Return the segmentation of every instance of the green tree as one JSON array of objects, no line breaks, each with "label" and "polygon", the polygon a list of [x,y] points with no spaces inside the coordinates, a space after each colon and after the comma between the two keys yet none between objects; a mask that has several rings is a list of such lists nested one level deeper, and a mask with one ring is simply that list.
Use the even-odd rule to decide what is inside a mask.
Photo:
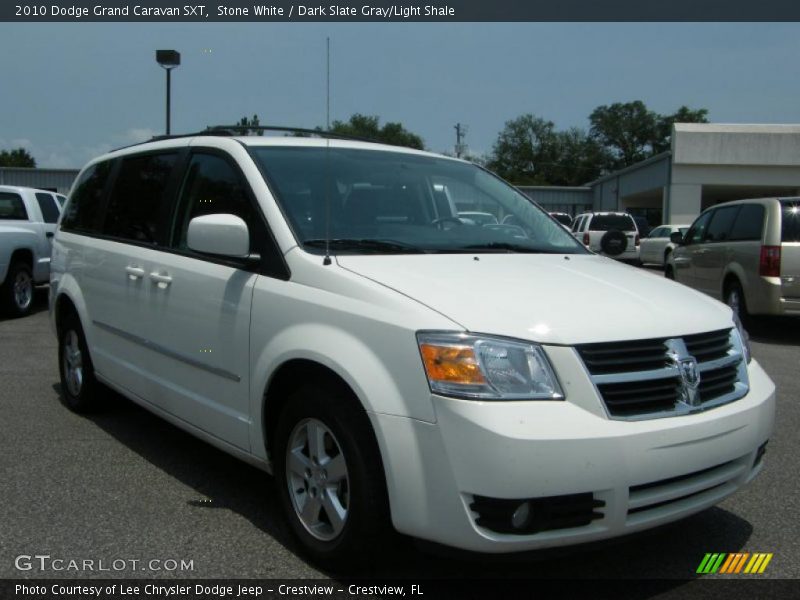
[{"label": "green tree", "polygon": [[557,147],[555,128],[554,123],[530,114],[526,114],[506,122],[495,143],[490,157],[486,166],[503,178],[515,184],[549,184],[549,168],[556,159]]},{"label": "green tree", "polygon": [[35,159],[24,148],[20,147],[9,151],[5,150],[0,151],[0,167],[18,167],[35,168],[36,164]]},{"label": "green tree", "polygon": [[682,105],[676,112],[670,115],[662,115],[658,118],[656,131],[657,136],[652,145],[654,154],[657,154],[670,149],[672,129],[674,123],[707,123],[708,109],[702,109],[694,110]]},{"label": "green tree", "polygon": [[564,131],[556,131],[555,124],[529,113],[507,122],[494,145],[486,166],[508,181],[520,185],[580,185],[598,177],[605,158],[605,151],[599,143],[580,128],[574,128]]},{"label": "green tree", "polygon": [[261,125],[257,114],[254,114],[252,118],[242,117],[236,124],[238,129],[240,128],[244,135],[250,135],[263,136],[263,130],[255,129],[250,129]]},{"label": "green tree", "polygon": [[594,109],[589,118],[591,126],[590,135],[608,150],[607,161],[604,167],[609,170],[624,168],[653,155],[653,143],[657,138],[659,116],[648,109],[643,102],[638,100],[632,102],[603,105]]},{"label": "green tree", "polygon": [[352,115],[347,122],[336,120],[331,124],[330,131],[337,134],[363,138],[397,146],[403,146],[418,149],[424,149],[424,142],[421,137],[405,129],[400,123],[388,122],[381,127],[379,116],[370,116],[357,113]]},{"label": "green tree", "polygon": [[670,149],[672,127],[674,123],[707,123],[708,109],[692,109],[682,105],[674,114],[662,115],[648,109],[642,101],[637,101],[598,106],[591,114],[589,118],[591,126],[590,133],[607,151],[604,169],[609,171],[623,168]]}]

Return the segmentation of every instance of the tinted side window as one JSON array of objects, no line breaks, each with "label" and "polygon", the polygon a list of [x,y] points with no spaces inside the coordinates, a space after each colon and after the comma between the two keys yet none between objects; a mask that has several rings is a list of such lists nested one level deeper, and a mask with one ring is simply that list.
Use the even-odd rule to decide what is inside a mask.
[{"label": "tinted side window", "polygon": [[763,205],[754,204],[742,206],[734,222],[728,239],[731,241],[761,240],[763,229],[765,211]]},{"label": "tinted side window", "polygon": [[61,223],[61,229],[90,233],[95,233],[99,231],[99,219],[104,191],[111,168],[111,162],[108,161],[94,165],[85,171],[73,190],[68,206]]},{"label": "tinted side window", "polygon": [[107,235],[132,241],[153,244],[163,242],[167,234],[167,218],[170,208],[168,204],[167,189],[170,175],[177,158],[177,153],[165,153],[124,158],[109,201],[103,231]]},{"label": "tinted side window", "polygon": [[209,154],[195,154],[190,161],[181,191],[180,211],[177,216],[178,226],[175,246],[186,251],[188,225],[192,218],[209,214],[227,213],[238,216],[246,222],[250,230],[251,252],[259,252],[258,243],[263,236],[258,227],[260,219],[248,197],[245,186],[233,166],[221,157]]},{"label": "tinted side window", "polygon": [[650,238],[655,238],[666,237],[668,232],[667,228],[661,227],[655,229],[647,236]]},{"label": "tinted side window", "polygon": [[0,192],[0,219],[11,220],[27,220],[28,217],[23,200],[18,194],[7,192]]},{"label": "tinted side window", "polygon": [[42,193],[36,193],[35,196],[43,216],[44,222],[47,223],[56,223],[59,216],[59,212],[54,199],[50,194]]},{"label": "tinted side window", "polygon": [[719,242],[728,240],[731,228],[739,212],[739,206],[732,206],[716,209],[713,214],[714,215],[708,227],[705,240],[709,242]]},{"label": "tinted side window", "polygon": [[[191,252],[186,244],[189,221],[197,216],[225,213],[239,216],[247,224],[250,236],[250,252],[261,256],[260,273],[287,281],[290,275],[279,249],[258,208],[249,194],[249,186],[232,163],[219,155],[199,153],[194,154],[189,162],[180,191],[180,200],[176,214],[172,246],[184,251]],[[234,260],[233,266],[238,266]]]},{"label": "tinted side window", "polygon": [[782,224],[782,242],[800,242],[800,201],[796,200],[791,201],[781,200]]},{"label": "tinted side window", "polygon": [[686,244],[694,244],[702,242],[705,236],[706,228],[713,212],[708,212],[701,215],[692,225],[686,238]]}]

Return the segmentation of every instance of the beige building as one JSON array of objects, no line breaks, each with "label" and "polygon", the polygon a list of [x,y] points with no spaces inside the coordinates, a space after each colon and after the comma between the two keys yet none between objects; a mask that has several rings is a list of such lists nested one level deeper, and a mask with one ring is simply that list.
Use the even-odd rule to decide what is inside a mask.
[{"label": "beige building", "polygon": [[705,208],[721,202],[746,198],[800,195],[800,125],[780,125],[676,124],[673,131],[671,150],[601,178],[586,185],[591,190],[593,210],[624,210],[646,217],[652,226],[662,223],[689,223]]}]

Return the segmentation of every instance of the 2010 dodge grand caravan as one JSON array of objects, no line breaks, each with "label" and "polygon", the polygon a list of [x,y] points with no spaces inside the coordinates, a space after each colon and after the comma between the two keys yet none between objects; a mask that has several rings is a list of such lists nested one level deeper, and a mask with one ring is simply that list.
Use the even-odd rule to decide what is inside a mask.
[{"label": "2010 dodge grand caravan", "polygon": [[[761,470],[763,450],[773,428],[775,386],[749,353],[748,338],[728,307],[700,293],[590,253],[543,210],[501,180],[472,164],[423,152],[348,140],[200,135],[151,142],[110,153],[86,165],[73,188],[53,246],[50,310],[57,334],[64,402],[80,412],[102,401],[100,381],[166,419],[234,455],[275,474],[284,511],[307,553],[329,564],[369,555],[387,528],[453,546],[484,552],[510,552],[610,538],[672,521],[711,506],[749,482]],[[492,213],[497,219],[484,225],[458,215],[466,211]]]}]

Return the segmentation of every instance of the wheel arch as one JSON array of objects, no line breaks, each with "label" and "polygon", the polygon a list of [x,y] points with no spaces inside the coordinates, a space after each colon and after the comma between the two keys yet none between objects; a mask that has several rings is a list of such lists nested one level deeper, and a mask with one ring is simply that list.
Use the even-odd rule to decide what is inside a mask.
[{"label": "wheel arch", "polygon": [[737,283],[740,287],[746,303],[750,306],[750,299],[747,295],[747,291],[748,287],[746,274],[739,264],[732,263],[727,268],[722,277],[720,293],[721,292],[721,301],[726,302],[726,295],[730,287],[733,283]]},{"label": "wheel arch", "polygon": [[87,346],[92,348],[92,333],[86,304],[76,280],[70,275],[65,273],[59,279],[56,285],[52,307],[53,326],[57,336],[60,332],[61,324],[64,318],[69,312],[73,312],[77,317],[82,327]]},{"label": "wheel arch", "polygon": [[12,253],[9,262],[9,266],[17,262],[23,262],[33,270],[34,253],[32,249],[25,247],[15,249]]}]

